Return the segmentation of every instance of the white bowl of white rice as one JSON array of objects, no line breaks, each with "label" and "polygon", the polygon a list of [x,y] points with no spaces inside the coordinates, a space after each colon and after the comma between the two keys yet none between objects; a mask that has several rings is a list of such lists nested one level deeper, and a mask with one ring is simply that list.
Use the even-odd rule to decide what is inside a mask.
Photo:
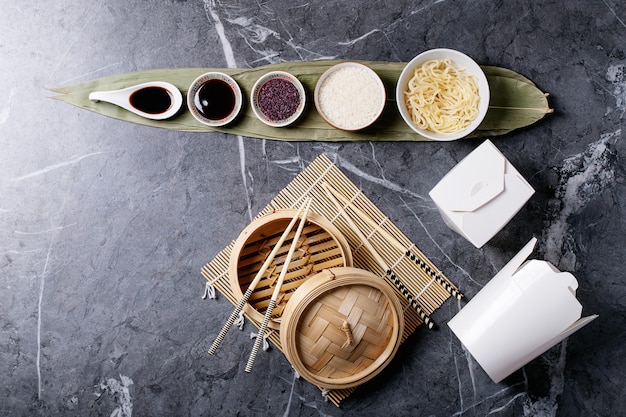
[{"label": "white bowl of white rice", "polygon": [[344,62],[331,67],[322,74],[317,83],[314,93],[314,103],[319,114],[327,123],[336,128],[347,131],[355,131],[363,129],[373,124],[379,117],[384,110],[386,95],[384,84],[376,72],[365,65],[353,62]]},{"label": "white bowl of white rice", "polygon": [[429,139],[439,141],[449,141],[459,139],[468,135],[478,128],[487,113],[490,99],[490,88],[485,74],[479,65],[468,56],[458,51],[449,49],[432,49],[419,54],[408,63],[401,73],[396,86],[396,100],[399,112],[407,124],[417,133]]}]

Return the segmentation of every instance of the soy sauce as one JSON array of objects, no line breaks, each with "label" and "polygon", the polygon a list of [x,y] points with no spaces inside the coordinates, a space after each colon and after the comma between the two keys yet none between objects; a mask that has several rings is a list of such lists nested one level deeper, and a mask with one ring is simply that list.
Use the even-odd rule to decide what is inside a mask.
[{"label": "soy sauce", "polygon": [[172,97],[168,90],[164,88],[155,86],[140,89],[131,94],[129,98],[130,104],[137,109],[149,114],[156,114],[163,113],[171,107],[172,103]]},{"label": "soy sauce", "polygon": [[205,117],[212,120],[217,120],[224,119],[232,113],[235,107],[235,93],[228,83],[219,79],[210,79],[203,83],[197,91],[194,97],[194,103],[199,112]]}]

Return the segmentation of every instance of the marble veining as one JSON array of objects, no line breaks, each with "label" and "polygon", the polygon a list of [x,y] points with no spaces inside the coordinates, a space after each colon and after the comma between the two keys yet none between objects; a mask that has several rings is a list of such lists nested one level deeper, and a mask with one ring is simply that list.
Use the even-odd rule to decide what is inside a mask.
[{"label": "marble veining", "polygon": [[[615,100],[615,110],[619,112],[621,118],[623,118],[626,107],[626,82],[625,65],[612,65],[607,68],[606,79],[613,84],[614,88],[612,94]],[[607,109],[607,114],[611,112],[611,108]]]},{"label": "marble veining", "polygon": [[40,364],[41,356],[41,338],[42,316],[42,306],[45,284],[45,280],[48,273],[48,266],[52,250],[52,246],[50,246],[47,253],[43,270],[40,277],[40,283],[38,300],[37,311],[37,353],[36,364],[37,368],[38,388],[37,398],[41,401],[41,368]]},{"label": "marble veining", "polygon": [[99,389],[93,394],[99,398],[104,395],[111,397],[111,401],[116,405],[109,416],[114,417],[132,417],[133,405],[130,390],[134,383],[130,377],[120,374],[119,376],[119,380],[114,378],[108,378],[99,385]]},{"label": "marble veining", "polygon": [[25,174],[13,179],[14,182],[17,182],[33,178],[38,176],[43,175],[51,171],[72,165],[78,163],[83,160],[83,159],[102,154],[104,152],[95,152],[75,157],[69,160],[49,165],[45,167],[29,173]]},{"label": "marble veining", "polygon": [[608,145],[615,142],[621,138],[621,130],[611,133],[603,134],[600,140],[591,143],[583,153],[566,158],[559,170],[559,186],[555,192],[555,197],[551,204],[552,213],[548,214],[548,224],[544,232],[546,244],[545,254],[546,259],[563,271],[575,271],[577,266],[574,247],[576,239],[569,232],[568,218],[574,215],[599,194],[613,186],[615,181],[615,166],[618,162],[617,156]]},{"label": "marble veining", "polygon": [[0,125],[1,125],[7,121],[10,115],[10,112],[13,100],[16,93],[16,88],[11,88],[10,91],[8,99],[6,104],[2,109],[0,112]]},{"label": "marble veining", "polygon": [[[626,109],[626,9],[619,1],[571,2],[552,0],[509,2],[423,0],[412,2],[267,1],[189,0],[149,3],[136,0],[99,2],[87,8],[77,0],[45,1],[32,4],[6,4],[0,17],[2,31],[0,81],[0,415],[78,415],[128,417],[141,415],[340,416],[615,416],[625,409],[624,286],[625,181],[623,128]],[[242,370],[257,330],[248,323],[232,330],[215,358],[205,353],[232,306],[221,296],[212,297],[198,270],[229,243],[276,194],[320,153],[326,153],[466,294],[471,299],[532,236],[539,238],[536,256],[576,275],[583,314],[600,314],[598,319],[497,385],[493,383],[445,324],[465,303],[448,300],[432,317],[443,326],[437,331],[419,330],[403,344],[393,362],[374,380],[358,389],[338,408],[326,401],[318,389],[300,379],[276,348],[260,352],[253,373]],[[498,235],[479,250],[446,227],[427,193],[449,170],[481,142],[475,139],[444,143],[287,143],[218,133],[198,134],[153,129],[113,120],[48,99],[47,89],[126,72],[165,67],[254,67],[270,63],[322,59],[407,61],[425,49],[439,47],[461,49],[482,64],[507,67],[525,75],[547,92],[555,113],[533,126],[491,139],[536,189],[536,194]]]}]

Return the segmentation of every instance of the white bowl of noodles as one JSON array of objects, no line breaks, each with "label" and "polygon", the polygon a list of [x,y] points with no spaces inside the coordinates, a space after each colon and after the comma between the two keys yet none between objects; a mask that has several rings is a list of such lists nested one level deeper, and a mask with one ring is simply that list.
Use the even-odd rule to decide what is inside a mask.
[{"label": "white bowl of noodles", "polygon": [[439,141],[451,141],[467,136],[479,126],[487,113],[490,97],[489,85],[486,76],[478,64],[468,56],[458,51],[449,49],[432,49],[419,54],[406,65],[398,80],[396,88],[396,101],[400,114],[407,124],[417,133],[429,139]]}]

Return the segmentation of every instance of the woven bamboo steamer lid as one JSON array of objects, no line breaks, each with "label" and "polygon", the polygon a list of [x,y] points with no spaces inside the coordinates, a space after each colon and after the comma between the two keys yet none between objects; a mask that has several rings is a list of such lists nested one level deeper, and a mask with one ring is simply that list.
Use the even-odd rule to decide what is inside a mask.
[{"label": "woven bamboo steamer lid", "polygon": [[[282,287],[283,294],[273,311],[272,319],[267,326],[278,331],[280,324],[280,317],[285,306],[294,291],[307,279],[322,270],[336,267],[351,266],[353,261],[351,249],[344,235],[325,217],[310,211],[300,241],[299,250],[294,254]],[[240,299],[259,270],[266,257],[271,251],[290,222],[297,213],[297,209],[281,209],[256,219],[242,231],[232,247],[229,263],[229,282],[235,298]],[[254,290],[243,310],[247,316],[259,323],[263,320],[264,314],[274,289],[273,285],[279,275],[297,227],[295,227],[277,254],[265,275]]]},{"label": "woven bamboo steamer lid", "polygon": [[301,377],[321,388],[334,389],[350,388],[364,383],[380,373],[393,358],[399,347],[404,327],[404,317],[401,304],[393,289],[381,278],[368,271],[351,267],[339,267],[320,272],[302,284],[292,296],[283,313],[280,329],[281,346],[287,358]]}]

